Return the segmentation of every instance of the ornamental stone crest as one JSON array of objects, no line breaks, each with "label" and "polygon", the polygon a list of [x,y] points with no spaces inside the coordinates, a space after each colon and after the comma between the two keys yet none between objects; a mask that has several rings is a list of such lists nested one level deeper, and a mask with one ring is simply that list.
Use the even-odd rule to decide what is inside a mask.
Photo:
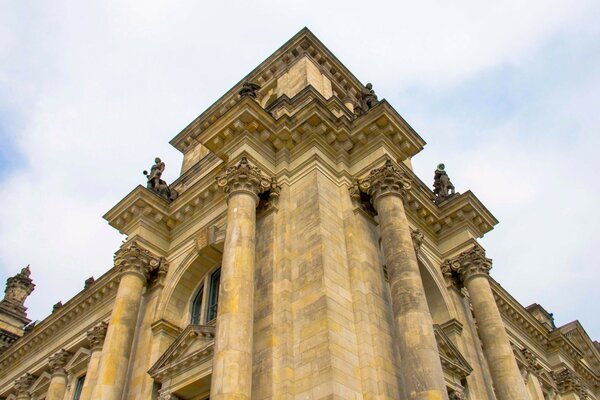
[{"label": "ornamental stone crest", "polygon": [[485,257],[485,250],[480,245],[475,245],[474,247],[461,253],[457,256],[444,262],[442,266],[442,272],[445,277],[450,280],[456,280],[463,283],[476,276],[488,276],[492,265],[492,260]]},{"label": "ornamental stone crest", "polygon": [[108,324],[103,321],[86,332],[87,338],[90,343],[90,348],[92,351],[97,350],[101,350],[104,342],[107,330]]},{"label": "ornamental stone crest", "polygon": [[151,272],[159,268],[161,264],[165,262],[164,259],[156,256],[149,251],[140,247],[134,240],[133,242],[120,249],[115,255],[115,266],[119,269],[121,273],[135,273],[142,276],[145,281],[147,280]]},{"label": "ornamental stone crest", "polygon": [[66,373],[64,369],[65,366],[72,355],[71,353],[63,349],[53,355],[49,359],[48,364],[53,375],[56,374],[64,374]]},{"label": "ornamental stone crest", "polygon": [[16,392],[17,396],[22,395],[28,395],[28,391],[34,382],[36,378],[32,374],[28,373],[26,373],[15,381],[14,385]]},{"label": "ornamental stone crest", "polygon": [[268,177],[262,174],[260,168],[253,166],[249,163],[246,157],[242,157],[239,163],[226,169],[223,174],[216,178],[218,186],[223,190],[226,195],[230,195],[236,192],[244,192],[252,194],[258,199],[259,195],[268,191],[276,192],[275,197],[279,197],[279,189],[274,191],[273,187],[279,188],[274,178]]}]

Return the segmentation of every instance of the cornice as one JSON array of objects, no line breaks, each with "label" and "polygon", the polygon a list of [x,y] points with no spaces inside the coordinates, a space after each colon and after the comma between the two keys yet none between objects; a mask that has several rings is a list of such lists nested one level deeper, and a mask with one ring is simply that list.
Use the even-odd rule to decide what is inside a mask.
[{"label": "cornice", "polygon": [[73,322],[82,319],[90,314],[90,310],[116,295],[120,275],[115,268],[111,269],[101,277],[88,289],[82,291],[64,304],[64,306],[40,322],[30,331],[16,341],[0,355],[0,376],[9,371],[8,367],[38,351],[52,340],[64,334],[72,326]]},{"label": "cornice", "polygon": [[238,102],[239,92],[244,82],[254,82],[263,87],[259,90],[259,98],[261,98],[278,77],[284,74],[295,61],[307,55],[315,61],[321,72],[331,80],[333,91],[340,97],[350,97],[356,102],[362,87],[360,82],[308,29],[304,28],[235,85],[178,134],[170,143],[180,151],[185,152],[198,136]]}]

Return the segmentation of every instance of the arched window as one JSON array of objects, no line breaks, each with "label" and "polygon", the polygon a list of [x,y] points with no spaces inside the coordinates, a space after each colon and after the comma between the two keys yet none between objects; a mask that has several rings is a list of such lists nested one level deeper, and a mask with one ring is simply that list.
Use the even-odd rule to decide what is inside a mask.
[{"label": "arched window", "polygon": [[220,284],[220,276],[221,270],[220,267],[205,275],[192,301],[190,323],[193,324],[198,324],[209,323],[216,318],[218,309],[218,299]]}]

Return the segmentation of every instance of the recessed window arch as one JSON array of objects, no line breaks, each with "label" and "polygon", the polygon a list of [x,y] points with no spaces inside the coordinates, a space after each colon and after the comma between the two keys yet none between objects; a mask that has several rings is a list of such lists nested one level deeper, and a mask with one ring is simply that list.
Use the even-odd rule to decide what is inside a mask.
[{"label": "recessed window arch", "polygon": [[214,321],[217,315],[220,284],[221,269],[219,265],[204,275],[192,299],[190,314],[190,324],[208,324]]}]

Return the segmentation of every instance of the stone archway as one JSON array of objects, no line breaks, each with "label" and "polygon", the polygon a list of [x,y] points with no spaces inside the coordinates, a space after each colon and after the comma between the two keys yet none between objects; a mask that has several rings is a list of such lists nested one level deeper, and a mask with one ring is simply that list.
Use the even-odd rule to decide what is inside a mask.
[{"label": "stone archway", "polygon": [[418,256],[418,261],[421,277],[425,291],[427,302],[434,324],[443,324],[453,318],[450,306],[451,302],[442,286],[434,274],[431,263],[427,262],[422,256]]}]

